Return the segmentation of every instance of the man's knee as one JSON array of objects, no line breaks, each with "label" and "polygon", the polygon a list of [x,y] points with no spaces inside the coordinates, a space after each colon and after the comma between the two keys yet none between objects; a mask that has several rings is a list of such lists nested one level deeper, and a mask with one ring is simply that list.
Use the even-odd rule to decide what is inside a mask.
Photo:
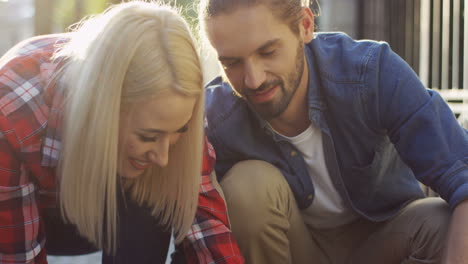
[{"label": "man's knee", "polygon": [[289,187],[281,172],[274,166],[264,161],[256,160],[246,160],[236,164],[229,170],[221,181],[220,184],[226,196],[237,200],[233,202],[241,202],[245,200],[246,203],[251,204],[257,202],[266,202],[267,199],[271,199],[281,195],[289,192]]},{"label": "man's knee", "polygon": [[[431,259],[434,260],[439,259],[446,241],[446,235],[447,235],[450,222],[451,214],[450,208],[446,202],[439,198],[432,197],[419,200],[410,204],[407,209],[415,220],[408,222],[408,228],[413,229],[411,232],[413,232],[411,247],[409,249],[411,253],[410,259],[427,260]],[[412,222],[418,223],[414,226]]]},{"label": "man's knee", "polygon": [[450,209],[448,205],[445,201],[440,198],[430,197],[432,198],[427,198],[416,201],[409,205],[409,210],[414,210],[415,216],[419,217],[424,220],[423,222],[428,230],[441,231],[448,229],[449,224],[451,215]]},{"label": "man's knee", "polygon": [[266,228],[270,221],[276,221],[280,218],[288,218],[289,206],[293,198],[288,185],[281,172],[274,166],[266,162],[257,160],[246,160],[238,163],[228,171],[221,181],[220,184],[224,192],[230,218],[234,225],[239,222],[249,221],[249,225],[242,225],[243,232],[248,232],[247,227],[254,233],[260,231],[259,229]]},{"label": "man's knee", "polygon": [[420,206],[427,221],[425,225],[427,232],[430,232],[435,240],[438,240],[441,245],[445,241],[449,226],[451,217],[451,212],[449,206],[446,202],[439,198],[426,198],[426,203]]}]

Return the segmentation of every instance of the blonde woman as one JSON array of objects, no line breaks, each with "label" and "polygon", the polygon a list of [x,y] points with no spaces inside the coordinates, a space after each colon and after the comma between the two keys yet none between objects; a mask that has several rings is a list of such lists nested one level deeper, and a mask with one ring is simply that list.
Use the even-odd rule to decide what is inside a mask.
[{"label": "blonde woman", "polygon": [[[216,263],[239,263],[243,261],[229,230],[224,202],[209,179],[215,157],[208,143],[203,140],[203,81],[198,55],[186,23],[175,11],[154,3],[128,2],[112,7],[101,14],[81,23],[72,33],[41,36],[20,43],[0,59],[0,263],[46,263],[46,248],[67,245],[61,252],[74,251],[83,245],[75,242],[61,243],[60,238],[74,236],[53,231],[61,226],[50,210],[60,207],[63,215],[91,243],[105,251],[105,262],[122,263],[158,263],[165,260],[170,231],[174,230],[175,238],[189,263],[201,263],[220,260]],[[139,251],[136,245],[142,245],[158,254]],[[49,231],[52,235],[46,245]]]}]

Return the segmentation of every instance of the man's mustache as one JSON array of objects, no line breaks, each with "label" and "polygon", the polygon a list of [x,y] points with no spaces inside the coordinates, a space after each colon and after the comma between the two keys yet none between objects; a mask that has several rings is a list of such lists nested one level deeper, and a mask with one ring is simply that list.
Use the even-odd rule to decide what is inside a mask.
[{"label": "man's mustache", "polygon": [[245,95],[254,95],[260,93],[261,93],[270,89],[273,87],[278,85],[283,86],[283,81],[281,80],[275,80],[273,81],[265,82],[258,87],[258,88],[254,90],[250,89],[245,89]]}]

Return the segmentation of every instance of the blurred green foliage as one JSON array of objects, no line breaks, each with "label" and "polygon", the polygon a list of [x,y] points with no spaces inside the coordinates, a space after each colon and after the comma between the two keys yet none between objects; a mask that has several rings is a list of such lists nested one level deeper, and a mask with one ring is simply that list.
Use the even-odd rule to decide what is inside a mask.
[{"label": "blurred green foliage", "polygon": [[[90,15],[96,14],[102,12],[110,5],[122,2],[118,0],[48,0],[54,3],[54,19],[56,26],[55,28],[59,31],[64,31],[71,25]],[[198,0],[159,0],[159,2],[165,3],[180,9],[181,13],[192,26],[195,27],[197,23],[197,8]],[[40,1],[42,0],[35,0]]]}]

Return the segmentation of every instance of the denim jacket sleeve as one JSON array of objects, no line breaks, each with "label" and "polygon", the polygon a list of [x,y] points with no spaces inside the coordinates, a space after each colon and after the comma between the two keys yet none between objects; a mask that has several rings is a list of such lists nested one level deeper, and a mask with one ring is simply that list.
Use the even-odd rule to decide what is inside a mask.
[{"label": "denim jacket sleeve", "polygon": [[[462,201],[468,198],[468,132],[459,125],[453,113],[443,99],[436,91],[427,89],[423,85],[416,74],[405,61],[393,52],[387,44],[380,44],[378,48],[373,49],[373,54],[369,58],[366,70],[370,73],[366,81],[366,88],[363,95],[368,118],[371,124],[375,125],[376,129],[384,129],[395,146],[402,159],[413,171],[418,180],[432,188],[444,198],[453,208]],[[369,87],[379,87],[374,89]]]}]

